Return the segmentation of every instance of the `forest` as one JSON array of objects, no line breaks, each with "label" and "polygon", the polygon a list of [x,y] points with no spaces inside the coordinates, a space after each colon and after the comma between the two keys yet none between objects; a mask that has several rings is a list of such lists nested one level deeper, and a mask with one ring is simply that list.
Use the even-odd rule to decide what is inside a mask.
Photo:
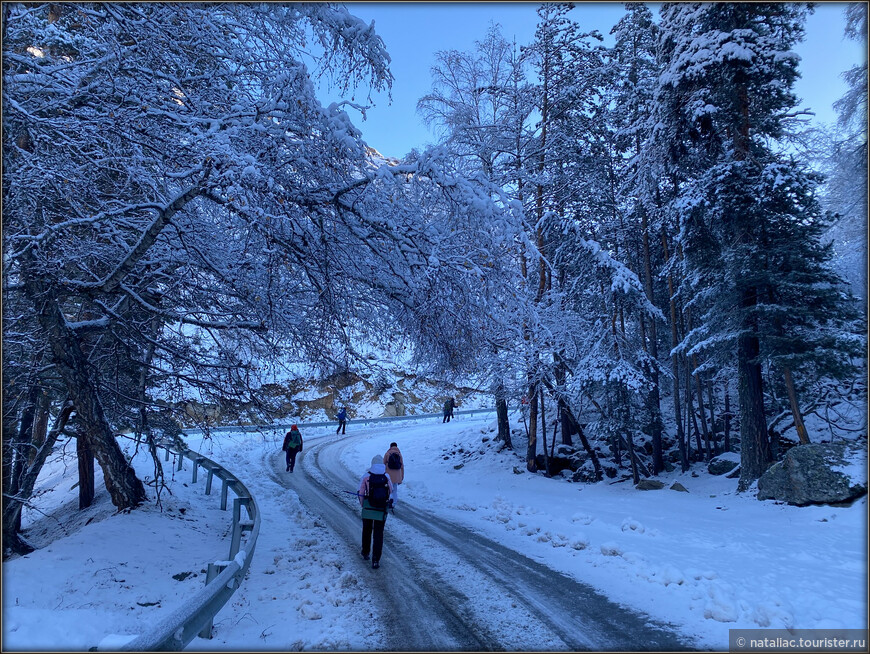
[{"label": "forest", "polygon": [[[3,552],[29,549],[19,532],[21,515],[48,454],[62,439],[74,439],[82,481],[92,477],[96,460],[117,510],[131,510],[149,497],[117,441],[130,438],[154,454],[150,485],[162,483],[156,441],[181,433],[169,400],[190,397],[260,402],[258,390],[274,370],[300,360],[324,375],[366,364],[361,343],[410,352],[409,364],[422,374],[468,375],[493,394],[503,448],[513,448],[507,407],[528,405],[527,470],[548,470],[547,427],[588,456],[591,484],[605,478],[601,452],[637,480],[727,452],[740,452],[739,489],[746,490],[792,445],[811,442],[805,420],[844,400],[866,408],[866,241],[860,266],[837,264],[834,239],[866,228],[867,63],[845,73],[850,91],[837,103],[840,123],[831,130],[810,129],[792,88],[801,66],[795,52],[810,5],[787,3],[663,3],[657,15],[645,4],[628,3],[607,47],[601,33],[584,31],[570,4],[541,4],[534,40],[517,45],[492,26],[469,52],[438,52],[430,92],[418,101],[419,114],[439,131],[441,142],[394,160],[377,156],[350,118],[365,110],[365,94],[391,86],[388,48],[375,31],[340,4],[3,3]],[[867,40],[867,6],[848,6],[846,37]],[[352,100],[323,105],[316,91],[318,80],[328,79]]]}]

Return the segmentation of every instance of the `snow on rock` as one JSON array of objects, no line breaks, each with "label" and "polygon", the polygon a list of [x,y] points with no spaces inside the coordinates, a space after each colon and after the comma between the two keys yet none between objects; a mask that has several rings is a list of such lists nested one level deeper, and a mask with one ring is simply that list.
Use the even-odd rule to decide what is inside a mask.
[{"label": "snow on rock", "polygon": [[645,532],[645,527],[639,522],[630,517],[628,517],[622,522],[621,529],[623,532],[630,531],[641,534]]},{"label": "snow on rock", "polygon": [[570,547],[575,550],[583,550],[589,547],[590,543],[589,538],[583,534],[577,534],[570,542]]},{"label": "snow on rock", "polygon": [[600,549],[602,554],[606,556],[618,556],[623,554],[623,551],[619,544],[609,541],[601,544]]}]

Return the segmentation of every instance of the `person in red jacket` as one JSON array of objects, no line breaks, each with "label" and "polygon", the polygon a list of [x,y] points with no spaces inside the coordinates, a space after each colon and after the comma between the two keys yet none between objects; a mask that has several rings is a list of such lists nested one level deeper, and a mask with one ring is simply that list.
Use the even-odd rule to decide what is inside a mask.
[{"label": "person in red jacket", "polygon": [[393,485],[393,492],[390,503],[391,509],[397,500],[397,494],[398,486],[403,482],[404,476],[404,460],[396,442],[391,442],[390,447],[384,455],[383,460],[387,473]]}]

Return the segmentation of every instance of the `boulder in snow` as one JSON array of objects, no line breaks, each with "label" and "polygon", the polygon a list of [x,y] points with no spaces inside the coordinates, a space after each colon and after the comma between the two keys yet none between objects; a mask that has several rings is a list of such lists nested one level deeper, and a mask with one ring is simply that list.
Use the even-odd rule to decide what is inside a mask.
[{"label": "boulder in snow", "polygon": [[867,453],[865,444],[858,445],[844,441],[832,443],[813,443],[795,446],[790,449],[783,460],[770,467],[758,480],[758,500],[773,499],[801,506],[810,504],[851,502],[867,493]]},{"label": "boulder in snow", "polygon": [[674,482],[670,488],[672,490],[678,491],[681,492],[689,492],[683,485],[678,482]]},{"label": "boulder in snow", "polygon": [[723,475],[731,471],[739,465],[740,460],[738,454],[730,452],[727,452],[711,459],[708,465],[708,472],[712,475]]},{"label": "boulder in snow", "polygon": [[639,490],[656,490],[664,488],[664,483],[660,481],[652,479],[643,479],[635,486]]}]

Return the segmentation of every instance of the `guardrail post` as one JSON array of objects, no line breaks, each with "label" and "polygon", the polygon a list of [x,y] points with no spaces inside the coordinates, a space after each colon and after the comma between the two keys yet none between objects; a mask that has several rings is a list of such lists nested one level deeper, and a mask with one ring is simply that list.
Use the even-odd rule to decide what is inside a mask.
[{"label": "guardrail post", "polygon": [[184,456],[180,451],[178,454],[178,460],[177,471],[181,471],[183,468],[183,460]]},{"label": "guardrail post", "polygon": [[[221,569],[213,563],[208,563],[206,582],[206,586],[214,580],[218,575]],[[213,638],[213,625],[214,621],[212,617],[198,634],[200,638],[209,639]]]},{"label": "guardrail post", "polygon": [[220,506],[221,510],[226,510],[227,506],[227,494],[229,483],[225,478],[223,481],[221,493],[221,504]]},{"label": "guardrail post", "polygon": [[170,451],[169,447],[166,447],[165,450],[165,461],[169,461],[170,455]]},{"label": "guardrail post", "polygon": [[210,495],[213,480],[214,472],[212,469],[208,469],[205,492],[206,495]]},{"label": "guardrail post", "polygon": [[200,462],[204,459],[201,457],[197,457],[193,459],[193,463],[192,482],[194,485],[197,481],[198,477],[198,469]]},{"label": "guardrail post", "polygon": [[235,557],[239,550],[242,530],[240,525],[242,501],[241,498],[235,498],[233,505],[233,527],[229,558],[231,560]]}]

